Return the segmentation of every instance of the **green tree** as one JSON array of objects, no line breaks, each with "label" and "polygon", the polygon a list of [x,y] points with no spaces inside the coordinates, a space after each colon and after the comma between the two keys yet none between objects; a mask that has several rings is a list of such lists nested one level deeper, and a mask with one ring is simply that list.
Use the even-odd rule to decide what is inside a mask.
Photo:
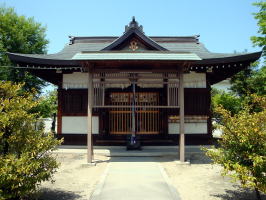
[{"label": "green tree", "polygon": [[54,138],[52,134],[46,134],[41,130],[36,130],[35,126],[38,114],[31,111],[38,105],[38,101],[35,100],[34,94],[28,92],[22,91],[22,84],[15,85],[10,82],[0,82],[0,199],[17,199],[24,198],[36,190],[41,182],[50,179],[55,172],[58,164],[51,153],[61,142]]},{"label": "green tree", "polygon": [[213,117],[215,118],[219,118],[219,113],[216,113],[215,110],[216,107],[221,106],[227,110],[231,111],[232,114],[237,114],[242,108],[242,102],[241,98],[237,96],[232,93],[227,92],[219,90],[213,88],[211,92],[211,106],[213,113]]},{"label": "green tree", "polygon": [[231,80],[231,85],[232,83],[231,90],[237,95],[238,95],[243,98],[250,95],[251,94],[256,94],[261,96],[266,95],[266,66],[262,66],[261,68],[257,69],[253,66],[251,66],[251,67],[240,72],[233,76]]},{"label": "green tree", "polygon": [[[255,93],[259,95],[266,95],[266,71],[265,60],[262,67],[257,67],[258,63],[253,64],[251,67],[240,72],[234,76],[232,78],[232,91],[241,96],[244,97],[249,95]],[[266,35],[266,3],[265,1],[261,1],[253,4],[259,8],[259,11],[256,13],[254,13],[255,19],[257,20],[258,30],[258,36],[252,36],[251,39],[254,45],[254,46],[258,46],[263,48],[263,55],[265,59],[266,53],[265,55]]]},{"label": "green tree", "polygon": [[45,34],[46,28],[42,27],[40,23],[35,22],[33,18],[27,18],[24,16],[18,16],[13,8],[8,8],[3,5],[0,5],[0,67],[0,80],[6,80],[16,82],[25,82],[24,86],[25,90],[35,88],[39,93],[42,87],[46,85],[46,82],[25,71],[21,69],[7,68],[2,67],[5,66],[10,66],[12,65],[5,52],[25,53],[30,54],[41,54],[46,53],[46,49],[48,42],[45,38]]},{"label": "green tree", "polygon": [[39,113],[40,117],[45,118],[49,118],[53,117],[54,114],[57,113],[57,91],[55,90],[53,90],[44,95],[39,98],[39,103],[37,107],[36,106],[35,111]]},{"label": "green tree", "polygon": [[[263,47],[264,52],[265,52],[266,38],[266,3],[265,1],[261,1],[253,4],[254,5],[258,7],[259,7],[259,12],[255,13],[254,12],[255,18],[256,19],[258,20],[257,24],[259,28],[258,32],[259,36],[252,36],[251,39],[254,45],[261,47]],[[264,54],[265,56],[265,53]]]},{"label": "green tree", "polygon": [[[211,149],[207,150],[207,154],[216,164],[220,164],[223,168],[223,175],[229,175],[235,179],[233,180],[240,180],[241,185],[244,187],[254,188],[258,199],[260,199],[259,191],[266,193],[266,175],[265,177],[266,169],[266,127],[265,123],[266,119],[266,97],[253,97],[253,103],[244,105],[244,107],[241,111],[234,115],[229,111],[221,107],[216,107],[216,112],[220,114],[221,118],[221,123],[218,127],[223,133],[221,140],[219,140],[220,147],[217,149]],[[253,109],[254,105],[259,105],[263,109],[258,112],[254,112]]]}]

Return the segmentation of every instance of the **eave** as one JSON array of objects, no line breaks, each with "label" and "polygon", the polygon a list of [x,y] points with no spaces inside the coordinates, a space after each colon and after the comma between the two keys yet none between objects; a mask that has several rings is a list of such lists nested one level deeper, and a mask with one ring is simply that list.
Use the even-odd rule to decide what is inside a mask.
[{"label": "eave", "polygon": [[259,52],[250,53],[239,55],[227,57],[214,58],[204,59],[198,61],[194,64],[201,65],[212,65],[221,64],[232,63],[241,62],[245,62],[250,61],[248,62],[253,62],[257,60],[261,57],[262,52],[261,51]]},{"label": "eave", "polygon": [[19,62],[31,64],[51,66],[75,66],[79,64],[74,60],[68,59],[69,60],[55,59],[49,59],[45,58],[45,55],[41,55],[44,57],[42,58],[34,57],[34,55],[27,54],[23,54],[13,53],[8,52],[7,54],[10,60],[16,63],[20,63]]},{"label": "eave", "polygon": [[[45,58],[45,55],[39,55],[44,58],[37,58],[28,54],[7,53],[11,61],[20,66],[26,68],[26,70],[43,79],[54,84],[58,85],[62,78],[62,74],[58,74],[56,70],[59,69],[64,73],[70,73],[74,71],[80,71],[81,67],[81,62],[85,61],[94,64],[95,67],[108,66],[107,68],[111,70],[115,68],[119,69],[123,69],[137,66],[140,70],[143,66],[150,70],[156,67],[156,69],[167,70],[168,65],[172,70],[176,66],[189,61],[191,65],[189,70],[199,72],[206,73],[210,84],[214,84],[225,79],[230,77],[247,67],[253,62],[259,59],[262,52],[258,52],[247,54],[219,58],[203,59],[201,60],[196,54],[164,51],[159,51],[135,53],[115,53],[114,51],[108,52],[83,52],[76,54],[73,58],[68,60],[50,59]],[[138,57],[139,56],[146,56],[145,59]],[[123,60],[119,55],[124,55]],[[156,58],[156,56],[161,56],[161,58]],[[115,55],[117,57],[110,58]],[[46,68],[43,70],[39,68]]]}]

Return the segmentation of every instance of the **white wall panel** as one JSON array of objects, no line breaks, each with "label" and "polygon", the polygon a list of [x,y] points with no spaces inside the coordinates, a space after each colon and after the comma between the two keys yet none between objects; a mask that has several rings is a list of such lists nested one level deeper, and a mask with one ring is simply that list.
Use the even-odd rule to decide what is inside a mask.
[{"label": "white wall panel", "polygon": [[[71,74],[63,74],[63,88],[66,89],[70,89],[75,88],[73,89],[82,88],[87,88],[88,78],[87,73],[75,72]],[[189,72],[191,73],[184,74],[184,87],[187,88],[206,88],[206,75],[205,73],[201,73]],[[129,86],[129,84],[119,84],[115,83],[117,84],[108,84],[107,83],[106,88],[114,87],[115,88],[124,88]],[[163,86],[160,84],[155,85],[146,84],[141,84],[141,87],[154,87],[159,88]],[[117,82],[117,80],[115,79],[106,79],[106,81],[113,81]],[[120,81],[127,81],[127,79],[123,80]]]},{"label": "white wall panel", "polygon": [[69,89],[76,88],[74,89],[83,88],[87,88],[88,80],[88,73],[75,72],[71,74],[63,74],[63,88],[65,89]]},{"label": "white wall panel", "polygon": [[[95,134],[99,134],[99,117],[97,116],[92,116],[92,133]],[[87,117],[86,120],[87,122]]]},{"label": "white wall panel", "polygon": [[206,88],[206,75],[205,73],[201,73],[189,72],[191,73],[184,74],[184,87],[187,88]]},{"label": "white wall panel", "polygon": [[[87,134],[87,128],[88,124],[87,121],[87,117],[79,116],[63,116],[62,119],[62,133],[65,134]],[[99,117],[97,116],[92,116],[92,133],[94,134],[98,134],[99,132]]]},{"label": "white wall panel", "polygon": [[[207,122],[202,122],[196,123],[196,122],[194,123],[185,123],[185,134],[207,134]],[[168,123],[168,130],[169,134],[179,134],[179,123]]]},{"label": "white wall panel", "polygon": [[224,80],[215,84],[212,85],[212,88],[217,88],[215,89],[221,90],[226,92],[230,92],[230,88],[231,86],[230,81],[231,80],[228,79]]}]

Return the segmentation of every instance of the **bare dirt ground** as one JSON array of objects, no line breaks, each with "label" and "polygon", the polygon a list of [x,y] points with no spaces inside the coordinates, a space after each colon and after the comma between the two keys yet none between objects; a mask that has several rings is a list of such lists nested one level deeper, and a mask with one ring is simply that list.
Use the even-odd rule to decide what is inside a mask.
[{"label": "bare dirt ground", "polygon": [[[222,177],[220,174],[221,167],[215,165],[211,165],[209,160],[205,157],[201,155],[195,155],[191,157],[191,165],[180,165],[175,162],[176,158],[172,157],[157,157],[158,161],[165,170],[172,184],[177,190],[183,200],[256,200],[255,194],[253,191],[241,189],[238,184],[232,183],[228,177]],[[89,200],[90,197],[96,185],[99,181],[107,166],[108,162],[113,160],[105,156],[95,155],[95,159],[97,162],[97,166],[83,166],[86,161],[86,155],[79,153],[58,153],[56,156],[61,165],[54,177],[55,183],[45,182],[41,185],[38,200]],[[266,200],[266,194],[261,199]]]},{"label": "bare dirt ground", "polygon": [[57,159],[61,164],[61,165],[57,173],[56,172],[54,177],[55,183],[45,182],[41,185],[39,195],[39,200],[89,200],[95,186],[103,174],[107,164],[109,158],[103,156],[95,155],[95,159],[97,163],[97,166],[92,166],[84,165],[86,162],[86,154],[81,154],[62,153],[60,154],[56,154]]},{"label": "bare dirt ground", "polygon": [[[178,191],[182,200],[256,200],[255,192],[247,189],[242,189],[238,183],[233,183],[230,177],[225,177],[221,176],[221,167],[217,165],[211,165],[209,159],[204,156],[199,154],[191,157],[191,165],[181,165],[173,162],[174,158],[169,157],[164,159],[161,163],[170,179],[173,185]],[[262,195],[262,199],[266,200],[266,195]]]}]

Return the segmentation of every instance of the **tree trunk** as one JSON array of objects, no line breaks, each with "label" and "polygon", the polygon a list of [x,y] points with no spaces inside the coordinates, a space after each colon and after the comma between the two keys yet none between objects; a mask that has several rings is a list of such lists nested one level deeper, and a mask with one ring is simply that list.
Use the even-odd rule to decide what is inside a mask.
[{"label": "tree trunk", "polygon": [[260,192],[259,192],[258,188],[255,188],[256,196],[258,200],[261,200]]}]

